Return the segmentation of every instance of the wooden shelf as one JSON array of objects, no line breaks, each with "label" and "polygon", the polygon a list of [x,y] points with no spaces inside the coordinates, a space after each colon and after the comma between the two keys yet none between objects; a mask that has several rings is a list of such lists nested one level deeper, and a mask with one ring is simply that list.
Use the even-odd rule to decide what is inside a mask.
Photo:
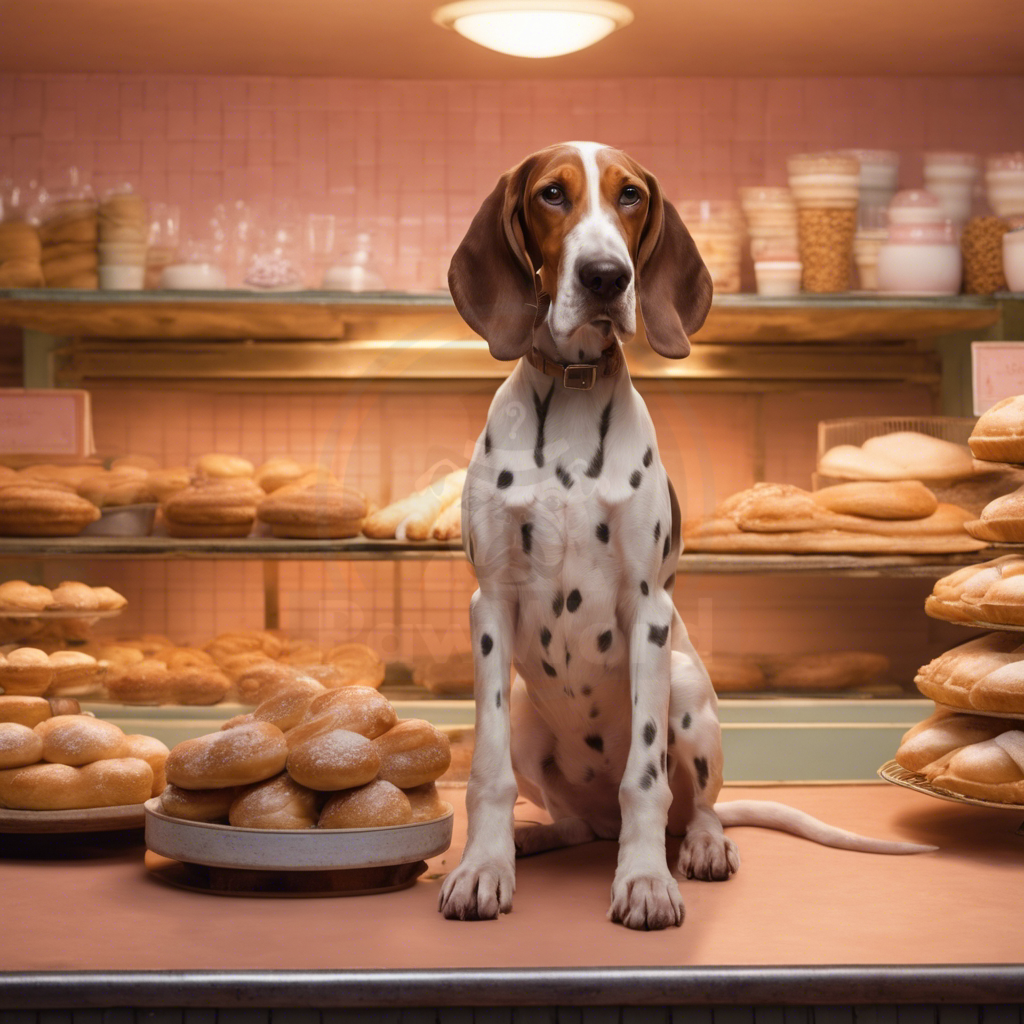
[{"label": "wooden shelf", "polygon": [[[406,542],[360,538],[345,540],[292,540],[264,537],[237,539],[181,539],[154,536],[131,538],[93,537],[39,538],[0,538],[0,560],[40,558],[158,559],[313,560],[405,561],[439,559],[451,560],[465,557],[460,541]],[[950,555],[825,555],[684,553],[679,559],[678,572],[693,575],[822,575],[856,577],[910,577],[935,579],[965,565],[970,565],[1008,552],[996,547],[982,552]]]},{"label": "wooden shelf", "polygon": [[[0,290],[0,323],[54,336],[131,339],[380,340],[413,338],[457,341],[476,338],[457,315],[448,293],[334,293],[330,292],[258,293],[247,291],[203,292],[111,292],[40,289],[36,290]],[[744,294],[716,296],[707,324],[694,336],[695,343],[886,341],[919,340],[968,331],[981,331],[999,321],[999,305],[993,298],[970,296],[906,298],[853,294],[775,298]]]}]

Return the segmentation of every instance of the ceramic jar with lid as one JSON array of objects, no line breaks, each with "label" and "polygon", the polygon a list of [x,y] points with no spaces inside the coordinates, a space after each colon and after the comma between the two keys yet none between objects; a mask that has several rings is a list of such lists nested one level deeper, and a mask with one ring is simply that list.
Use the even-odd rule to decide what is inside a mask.
[{"label": "ceramic jar with lid", "polygon": [[993,212],[1000,217],[1007,217],[1024,214],[1024,152],[1016,152],[991,157],[987,160],[985,177],[988,200]]},{"label": "ceramic jar with lid", "polygon": [[959,293],[962,276],[962,259],[955,229],[951,221],[944,220],[939,222],[895,222],[890,225],[888,238],[878,251],[877,272],[879,292],[921,295],[946,295]]},{"label": "ceramic jar with lid", "polygon": [[1008,288],[1013,292],[1024,293],[1024,222],[1019,226],[1013,227],[1004,234],[1002,239],[1003,249],[1003,268]]},{"label": "ceramic jar with lid", "polygon": [[970,218],[975,189],[980,175],[979,159],[973,154],[961,152],[925,152],[924,157],[924,187],[939,199],[946,217],[954,222],[959,229]]}]

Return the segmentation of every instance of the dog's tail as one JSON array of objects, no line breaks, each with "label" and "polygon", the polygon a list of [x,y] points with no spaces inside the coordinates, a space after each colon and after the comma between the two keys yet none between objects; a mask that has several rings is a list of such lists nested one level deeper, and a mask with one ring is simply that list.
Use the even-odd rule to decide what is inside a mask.
[{"label": "dog's tail", "polygon": [[860,852],[900,855],[934,852],[939,848],[934,846],[883,840],[859,835],[827,824],[802,811],[774,801],[736,800],[716,804],[714,809],[724,827],[737,826],[754,826],[787,832],[826,846]]}]

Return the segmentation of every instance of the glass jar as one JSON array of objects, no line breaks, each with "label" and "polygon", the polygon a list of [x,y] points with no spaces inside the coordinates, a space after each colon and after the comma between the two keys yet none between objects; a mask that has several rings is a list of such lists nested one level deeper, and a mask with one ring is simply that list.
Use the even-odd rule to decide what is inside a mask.
[{"label": "glass jar", "polygon": [[187,240],[182,245],[172,262],[165,266],[161,274],[160,287],[170,290],[218,290],[226,288],[226,276],[218,254],[212,241]]},{"label": "glass jar", "polygon": [[349,241],[342,246],[342,253],[339,259],[325,271],[321,286],[324,290],[333,290],[351,292],[378,291],[384,290],[385,282],[377,261],[372,236],[369,232],[360,232],[351,237]]},{"label": "glass jar", "polygon": [[922,295],[946,295],[959,293],[962,279],[962,260],[956,232],[951,220],[938,223],[891,223],[887,241],[879,248],[877,267],[879,292]]}]

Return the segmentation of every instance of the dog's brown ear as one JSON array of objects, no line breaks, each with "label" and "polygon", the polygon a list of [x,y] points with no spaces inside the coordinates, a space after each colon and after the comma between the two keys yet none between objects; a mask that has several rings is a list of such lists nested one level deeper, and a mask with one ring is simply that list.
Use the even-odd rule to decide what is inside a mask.
[{"label": "dog's brown ear", "polygon": [[533,163],[532,158],[502,175],[492,193],[485,199],[452,259],[448,274],[449,288],[457,310],[469,326],[487,341],[492,355],[499,360],[517,359],[530,349],[539,306],[536,272],[528,254],[523,206],[526,180]]},{"label": "dog's brown ear", "polygon": [[661,356],[681,359],[690,353],[689,336],[702,326],[710,309],[713,287],[711,278],[693,240],[673,205],[664,200],[656,177],[644,171],[651,196],[647,221],[641,238],[637,262],[637,289],[638,303],[649,343]]}]

